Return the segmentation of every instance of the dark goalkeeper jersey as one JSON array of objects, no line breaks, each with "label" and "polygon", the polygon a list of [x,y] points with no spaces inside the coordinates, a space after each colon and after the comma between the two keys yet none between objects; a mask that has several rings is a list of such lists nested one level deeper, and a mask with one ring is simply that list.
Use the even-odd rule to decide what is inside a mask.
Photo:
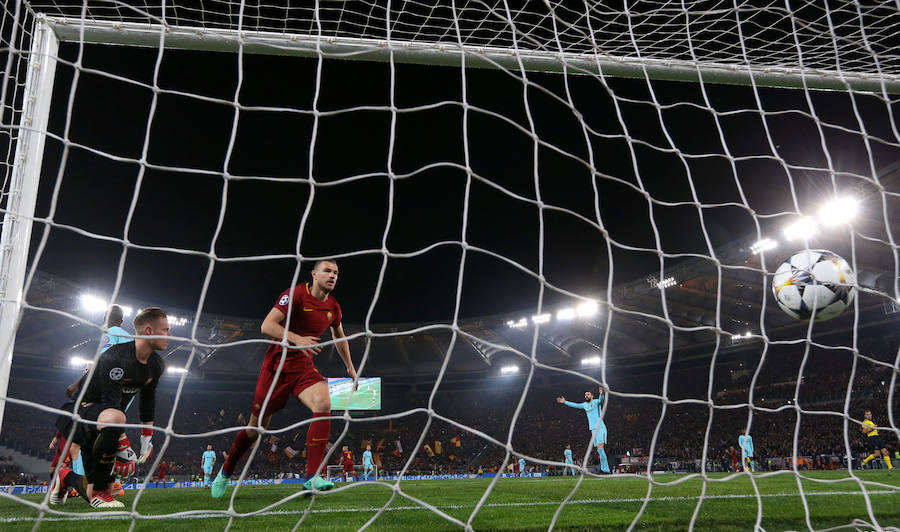
[{"label": "dark goalkeeper jersey", "polygon": [[140,393],[140,421],[145,422],[154,420],[155,400],[156,389],[159,379],[165,370],[165,365],[159,354],[154,351],[150,356],[146,364],[140,363],[136,357],[134,341],[114,345],[102,354],[82,400],[83,403],[100,403],[106,408],[115,408],[124,412],[134,396]]}]

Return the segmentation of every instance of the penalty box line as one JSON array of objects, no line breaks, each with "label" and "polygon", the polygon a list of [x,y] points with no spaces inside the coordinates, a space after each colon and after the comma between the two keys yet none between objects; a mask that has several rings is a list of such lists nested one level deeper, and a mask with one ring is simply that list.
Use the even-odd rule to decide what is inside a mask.
[{"label": "penalty box line", "polygon": [[[649,502],[673,502],[705,500],[756,499],[757,494],[726,494],[724,495],[651,497]],[[131,520],[135,516],[118,514],[114,515],[94,514],[85,514],[76,516],[45,516],[41,522],[107,520]],[[229,514],[222,512],[211,512],[209,513],[169,514],[163,515],[142,515],[136,519],[140,520],[183,519],[204,519],[229,518]],[[607,504],[616,503],[642,503],[648,499],[641,497],[633,498],[614,498],[579,500],[570,501],[565,505]],[[535,502],[500,503],[489,503],[482,505],[482,508],[499,508],[537,506],[559,506],[563,501],[537,501]],[[308,512],[314,514],[348,513],[374,513],[383,509],[379,507],[313,509]],[[306,510],[275,510],[249,515],[236,515],[237,518],[249,518],[267,516],[283,516],[305,514]],[[805,492],[806,497],[825,496],[863,495],[862,491],[831,491],[827,492]],[[418,505],[386,508],[385,512],[402,511],[415,511],[430,510],[430,508]],[[0,519],[0,523],[36,522],[38,517],[9,517]],[[474,508],[475,503],[465,505],[435,505],[436,509],[447,510]],[[773,494],[759,494],[760,498],[800,497],[800,493],[775,493]],[[875,495],[898,494],[896,490],[865,491],[865,495]]]}]

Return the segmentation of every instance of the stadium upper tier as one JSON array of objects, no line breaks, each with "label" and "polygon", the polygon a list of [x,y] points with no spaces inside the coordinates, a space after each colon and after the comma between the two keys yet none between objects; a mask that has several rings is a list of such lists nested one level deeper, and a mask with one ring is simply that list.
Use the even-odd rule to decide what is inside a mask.
[{"label": "stadium upper tier", "polygon": [[[581,301],[507,313],[461,319],[456,333],[449,322],[372,324],[368,330],[360,323],[344,322],[357,368],[365,354],[364,375],[387,376],[437,375],[449,352],[448,374],[457,375],[497,374],[514,364],[524,373],[532,352],[541,364],[578,372],[595,370],[603,353],[606,370],[621,374],[662,370],[668,360],[679,369],[708,367],[713,356],[743,356],[767,349],[802,349],[806,336],[823,346],[851,346],[854,326],[860,335],[875,334],[900,324],[899,306],[892,298],[896,273],[896,250],[876,239],[856,238],[853,250],[836,242],[815,241],[847,258],[856,268],[860,288],[855,305],[834,320],[813,325],[790,318],[776,306],[771,290],[771,275],[783,259],[804,245],[793,241],[766,253],[766,265],[751,249],[757,237],[739,239],[716,251],[717,261],[699,257],[666,258],[664,275],[643,276],[595,297],[596,311],[587,315],[574,311]],[[29,306],[17,331],[14,365],[69,367],[73,356],[91,360],[97,351],[104,311],[83,309],[83,288],[55,276],[37,271],[27,293]],[[192,311],[167,307],[164,301],[124,300],[119,302],[136,308],[159,304],[184,321],[172,328],[175,338],[165,356],[170,367],[184,367],[194,351],[189,373],[196,376],[256,374],[268,343],[259,332],[262,317],[237,317],[203,313],[196,321]],[[329,346],[317,356],[317,364],[325,375],[342,376],[345,370],[335,350]],[[888,212],[889,220],[900,220],[896,207]],[[873,218],[862,222],[876,227],[884,221]],[[535,321],[542,322],[535,336]]]}]

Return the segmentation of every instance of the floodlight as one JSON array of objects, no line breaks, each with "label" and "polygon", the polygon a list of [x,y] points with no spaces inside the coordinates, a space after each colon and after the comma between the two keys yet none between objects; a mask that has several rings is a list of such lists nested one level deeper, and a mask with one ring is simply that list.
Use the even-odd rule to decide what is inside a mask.
[{"label": "floodlight", "polygon": [[131,316],[133,312],[133,308],[129,306],[120,305],[121,309],[122,308],[124,318],[125,317],[129,317]]},{"label": "floodlight", "polygon": [[800,218],[784,228],[784,235],[787,240],[793,240],[812,237],[816,234],[817,230],[815,223],[811,218]]},{"label": "floodlight", "polygon": [[819,210],[819,218],[821,223],[827,226],[832,226],[848,222],[854,218],[858,210],[858,201],[854,198],[846,197],[833,200],[826,204]]},{"label": "floodlight", "polygon": [[78,356],[72,356],[70,359],[70,365],[73,366],[84,366],[84,365],[92,363],[92,361]]},{"label": "floodlight", "polygon": [[167,316],[170,327],[186,325],[185,324],[189,321],[185,318],[171,315]]},{"label": "floodlight", "polygon": [[594,301],[588,301],[578,305],[576,308],[576,312],[579,317],[585,317],[595,315],[598,309],[597,303]]},{"label": "floodlight", "polygon": [[523,317],[524,318],[521,318],[517,321],[513,321],[511,320],[507,321],[507,325],[511,328],[521,328],[526,326],[527,324],[527,319]]},{"label": "floodlight", "polygon": [[600,356],[594,356],[590,357],[584,358],[580,361],[582,366],[597,366],[601,364],[602,360]]},{"label": "floodlight", "polygon": [[567,320],[571,319],[575,317],[576,313],[575,309],[570,308],[566,308],[558,311],[556,316],[557,320]]},{"label": "floodlight", "polygon": [[532,316],[532,322],[535,324],[541,324],[549,322],[551,318],[551,314],[547,313],[546,313],[538,315]]},{"label": "floodlight", "polygon": [[500,370],[502,374],[509,374],[518,373],[519,369],[518,366],[514,365],[508,365],[510,366],[505,366],[500,369],[502,370]]},{"label": "floodlight", "polygon": [[662,290],[675,285],[677,282],[674,277],[670,276],[659,282],[655,285],[661,290]]},{"label": "floodlight", "polygon": [[768,238],[763,238],[752,244],[750,248],[753,254],[756,255],[764,251],[767,251],[775,248],[778,246],[778,242],[772,239]]},{"label": "floodlight", "polygon": [[81,304],[84,309],[90,312],[102,312],[106,310],[108,306],[107,302],[95,296],[87,294],[82,294],[80,297]]},{"label": "floodlight", "polygon": [[188,369],[181,367],[168,366],[167,368],[167,372],[172,373],[188,373]]}]

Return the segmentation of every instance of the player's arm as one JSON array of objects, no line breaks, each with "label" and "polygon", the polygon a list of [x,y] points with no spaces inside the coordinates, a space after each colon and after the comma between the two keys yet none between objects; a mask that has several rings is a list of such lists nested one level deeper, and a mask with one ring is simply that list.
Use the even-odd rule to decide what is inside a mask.
[{"label": "player's arm", "polygon": [[867,434],[873,430],[873,428],[868,425],[864,424],[862,424],[861,427],[861,431],[865,434]]},{"label": "player's arm", "polygon": [[[339,354],[345,365],[349,377],[355,379],[358,377],[351,357],[348,340],[338,341],[340,339],[346,338],[342,325],[338,325],[337,327],[332,327],[331,330],[333,338],[335,341],[335,346]],[[356,384],[354,387],[354,392],[356,389]]]},{"label": "player's arm", "polygon": [[123,376],[122,370],[114,360],[109,356],[101,357],[93,377],[95,379],[100,379],[101,403],[104,408],[113,408],[118,410],[122,410],[122,387],[121,380]]},{"label": "player's arm", "polygon": [[[319,342],[319,338],[312,336],[301,336],[290,331],[286,331],[285,327],[281,325],[285,319],[285,315],[280,309],[273,307],[264,320],[261,327],[261,332],[266,335],[279,341],[286,337],[287,342],[291,345],[301,347],[314,345]],[[313,347],[302,351],[311,356],[321,351],[321,347]]]},{"label": "player's arm", "polygon": [[159,379],[165,372],[165,364],[160,360],[159,364],[151,374],[151,379],[150,383],[142,387],[140,393],[140,404],[139,411],[142,425],[140,443],[141,441],[141,450],[138,461],[139,465],[145,463],[152,456],[153,447],[151,440],[153,432],[153,420],[155,416],[155,398],[156,390]]},{"label": "player's arm", "polygon": [[568,401],[562,396],[556,398],[556,401],[561,404],[565,404],[565,405],[573,408],[582,409],[586,409],[586,403],[575,403]]}]

